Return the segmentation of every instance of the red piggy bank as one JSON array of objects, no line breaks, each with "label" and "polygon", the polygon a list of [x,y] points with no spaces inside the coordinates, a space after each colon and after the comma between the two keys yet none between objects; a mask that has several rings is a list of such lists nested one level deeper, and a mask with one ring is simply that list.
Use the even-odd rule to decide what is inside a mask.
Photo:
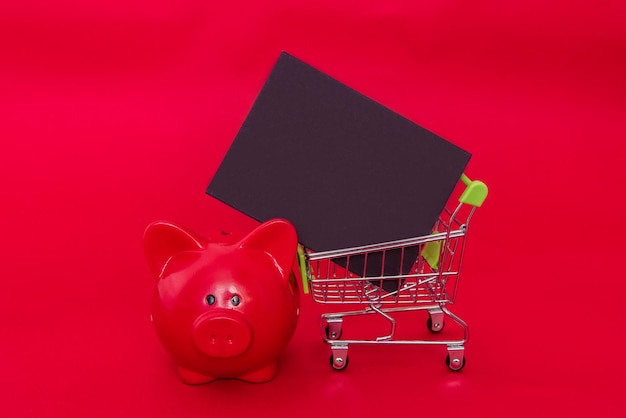
[{"label": "red piggy bank", "polygon": [[205,239],[171,223],[157,222],[150,225],[145,232],[144,243],[147,260],[156,279],[156,287],[153,300],[152,319],[158,338],[177,364],[180,379],[187,384],[203,384],[218,378],[236,378],[251,382],[264,382],[272,379],[277,372],[277,361],[293,335],[299,315],[299,295],[292,269],[297,249],[297,237],[294,227],[285,220],[269,220],[241,239],[224,233]]}]

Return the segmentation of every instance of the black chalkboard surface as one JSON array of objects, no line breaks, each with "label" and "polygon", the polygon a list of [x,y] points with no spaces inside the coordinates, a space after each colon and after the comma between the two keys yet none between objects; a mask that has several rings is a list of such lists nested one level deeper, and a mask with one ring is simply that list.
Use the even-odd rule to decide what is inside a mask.
[{"label": "black chalkboard surface", "polygon": [[[208,194],[260,221],[282,217],[293,223],[303,246],[317,251],[346,248],[429,234],[470,158],[469,153],[286,53],[282,53],[207,189]],[[382,272],[381,258],[369,257],[366,272]],[[362,274],[365,266],[350,265],[350,269],[361,269],[357,274]]]}]

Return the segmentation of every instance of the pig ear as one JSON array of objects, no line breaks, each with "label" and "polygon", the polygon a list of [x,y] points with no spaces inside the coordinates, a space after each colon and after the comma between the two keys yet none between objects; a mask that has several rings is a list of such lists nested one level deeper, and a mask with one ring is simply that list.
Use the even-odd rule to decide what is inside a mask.
[{"label": "pig ear", "polygon": [[264,252],[271,257],[283,276],[287,277],[294,264],[298,241],[296,231],[292,224],[285,220],[279,219],[273,219],[262,224],[242,240],[239,247],[243,249],[256,249]]},{"label": "pig ear", "polygon": [[161,277],[166,266],[173,256],[184,251],[190,251],[203,249],[205,245],[205,241],[191,232],[179,226],[167,222],[160,221],[152,223],[148,226],[144,234],[144,251],[150,268],[152,273],[157,279]]}]

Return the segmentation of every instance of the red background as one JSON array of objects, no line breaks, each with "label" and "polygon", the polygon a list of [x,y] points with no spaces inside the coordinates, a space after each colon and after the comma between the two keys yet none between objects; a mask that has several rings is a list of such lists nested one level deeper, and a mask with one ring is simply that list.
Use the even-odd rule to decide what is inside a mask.
[{"label": "red background", "polygon": [[[373,416],[404,413],[423,416],[626,416],[622,379],[626,370],[622,295],[625,289],[622,269],[625,135],[626,7],[624,1],[445,1],[379,2],[319,0],[268,5],[264,2],[132,1],[25,0],[0,4],[0,331],[0,408],[3,416],[67,417],[72,416],[294,416],[303,414]],[[199,387],[183,386],[175,375],[174,366],[157,341],[148,318],[152,281],[142,254],[142,233],[148,222],[165,218],[201,232],[217,228],[247,231],[256,224],[203,193],[281,50],[287,51],[475,154],[466,173],[490,185],[490,196],[473,221],[457,303],[452,309],[469,323],[472,336],[466,347],[467,366],[460,374],[447,371],[444,347],[353,347],[350,367],[341,373],[331,371],[316,319],[325,308],[304,297],[299,325],[274,382],[258,385],[226,380]]]}]

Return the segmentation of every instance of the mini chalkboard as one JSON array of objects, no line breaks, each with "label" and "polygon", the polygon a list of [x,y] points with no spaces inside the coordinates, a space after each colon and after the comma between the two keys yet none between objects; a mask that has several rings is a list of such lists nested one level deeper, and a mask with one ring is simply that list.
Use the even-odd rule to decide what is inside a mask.
[{"label": "mini chalkboard", "polygon": [[[301,243],[308,248],[317,251],[346,248],[429,234],[469,160],[470,154],[453,144],[370,99],[287,53],[282,53],[207,189],[208,194],[259,221],[283,217],[295,225]],[[380,273],[382,258],[369,257],[366,270]],[[361,263],[359,275],[365,268]],[[351,264],[351,270],[360,268]]]}]

